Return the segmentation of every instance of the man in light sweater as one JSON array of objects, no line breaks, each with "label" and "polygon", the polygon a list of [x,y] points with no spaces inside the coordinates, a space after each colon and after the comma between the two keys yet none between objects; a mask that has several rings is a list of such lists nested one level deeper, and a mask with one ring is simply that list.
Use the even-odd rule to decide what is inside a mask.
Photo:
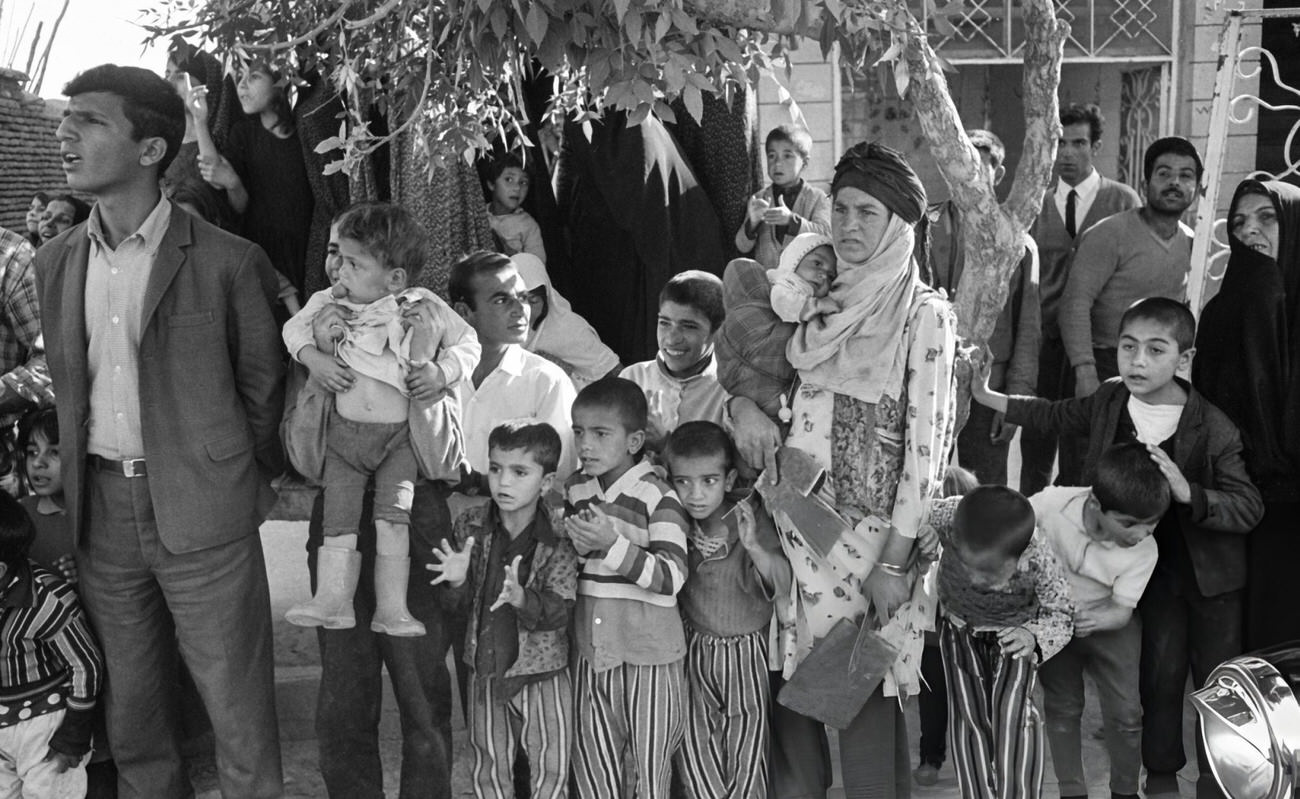
[{"label": "man in light sweater", "polygon": [[[1039,289],[1042,325],[1036,395],[1050,399],[1061,399],[1068,370],[1058,322],[1059,303],[1067,281],[1071,253],[1080,234],[1111,215],[1137,207],[1141,203],[1137,193],[1127,185],[1101,176],[1092,163],[1101,148],[1104,119],[1096,105],[1074,105],[1062,107],[1060,114],[1062,133],[1058,145],[1056,164],[1057,181],[1044,198],[1043,207],[1032,231],[1040,257]],[[1050,482],[1057,449],[1057,438],[1054,434],[1026,429],[1021,431],[1021,492],[1027,496],[1035,494]]]},{"label": "man in light sweater", "polygon": [[1136,300],[1158,296],[1186,302],[1193,230],[1180,221],[1182,215],[1195,199],[1203,170],[1200,156],[1192,143],[1181,137],[1165,137],[1151,144],[1144,157],[1146,206],[1109,217],[1085,233],[1078,245],[1062,300],[1059,321],[1066,352],[1074,372],[1076,396],[1085,397],[1095,392],[1101,381],[1117,375],[1116,350],[1120,316]]}]

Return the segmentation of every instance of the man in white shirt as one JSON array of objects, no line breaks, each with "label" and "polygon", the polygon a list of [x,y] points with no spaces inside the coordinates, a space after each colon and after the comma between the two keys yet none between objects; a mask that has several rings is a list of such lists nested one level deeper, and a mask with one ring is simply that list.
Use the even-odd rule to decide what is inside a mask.
[{"label": "man in white shirt", "polygon": [[524,283],[511,259],[498,253],[483,251],[464,257],[452,267],[448,282],[448,295],[455,310],[475,329],[482,349],[480,361],[470,376],[455,385],[454,393],[460,405],[467,457],[474,474],[486,478],[489,434],[493,428],[507,420],[525,418],[550,424],[560,434],[562,449],[556,484],[561,484],[575,469],[570,411],[577,392],[563,369],[550,361],[523,348],[530,326],[530,306]]}]

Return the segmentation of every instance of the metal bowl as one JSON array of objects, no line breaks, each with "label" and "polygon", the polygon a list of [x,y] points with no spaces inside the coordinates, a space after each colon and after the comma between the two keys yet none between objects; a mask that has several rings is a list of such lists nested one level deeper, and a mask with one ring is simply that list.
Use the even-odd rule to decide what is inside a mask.
[{"label": "metal bowl", "polygon": [[1205,687],[1191,693],[1192,702],[1201,717],[1201,734],[1213,774],[1223,791],[1232,799],[1294,799],[1300,786],[1300,687],[1300,642],[1293,642],[1230,659],[1219,666],[1211,674]]}]

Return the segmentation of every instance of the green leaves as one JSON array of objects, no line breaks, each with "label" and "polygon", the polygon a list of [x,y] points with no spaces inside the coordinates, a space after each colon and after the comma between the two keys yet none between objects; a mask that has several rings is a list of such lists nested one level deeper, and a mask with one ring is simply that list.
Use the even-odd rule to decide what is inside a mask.
[{"label": "green leaves", "polygon": [[[632,125],[654,115],[672,122],[672,103],[679,98],[691,118],[702,119],[704,92],[727,96],[784,64],[784,38],[716,21],[735,10],[736,2],[717,0],[190,0],[157,11],[156,39],[180,31],[199,46],[237,59],[269,59],[293,77],[307,57],[315,60],[347,106],[351,126],[321,145],[324,152],[341,152],[345,169],[382,143],[361,124],[376,100],[402,110],[396,122],[417,135],[422,150],[435,160],[487,148],[497,139],[518,145],[526,124],[522,83],[541,66],[556,81],[557,93],[548,113],[581,121],[598,118],[607,109],[625,110]],[[824,51],[838,43],[851,56],[878,51],[885,11],[904,0],[820,0],[831,21],[820,31]],[[811,0],[781,0],[773,9],[768,0],[739,0],[761,22],[763,10],[785,14],[789,3],[800,3],[803,17],[810,14]]]}]

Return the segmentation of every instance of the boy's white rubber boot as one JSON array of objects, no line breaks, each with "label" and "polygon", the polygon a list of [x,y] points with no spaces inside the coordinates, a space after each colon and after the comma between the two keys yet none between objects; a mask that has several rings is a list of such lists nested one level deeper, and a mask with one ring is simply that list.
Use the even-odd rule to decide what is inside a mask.
[{"label": "boy's white rubber boot", "polygon": [[323,545],[317,550],[317,588],[312,600],[294,605],[285,615],[286,621],[299,626],[332,629],[349,629],[356,626],[353,601],[358,582],[362,558],[360,553],[352,549]]},{"label": "boy's white rubber boot", "polygon": [[392,636],[405,637],[422,636],[426,634],[426,627],[411,615],[405,604],[409,578],[410,558],[378,555],[375,560],[374,575],[376,606],[371,625],[372,631]]}]

